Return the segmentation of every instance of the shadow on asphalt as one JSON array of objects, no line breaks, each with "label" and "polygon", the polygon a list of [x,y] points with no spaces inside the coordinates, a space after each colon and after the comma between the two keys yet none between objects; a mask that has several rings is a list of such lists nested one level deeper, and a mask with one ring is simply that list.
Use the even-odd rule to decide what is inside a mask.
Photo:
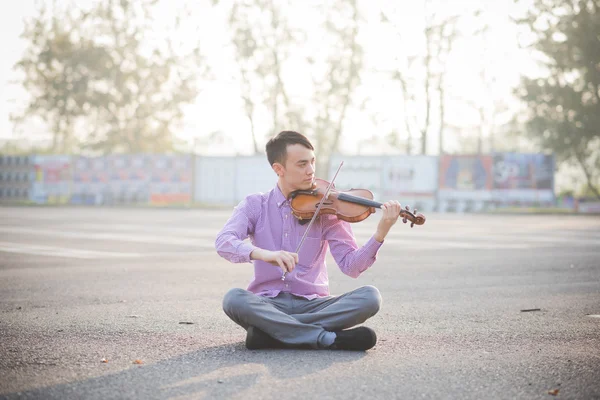
[{"label": "shadow on asphalt", "polygon": [[324,370],[337,363],[351,363],[364,357],[367,353],[361,352],[305,350],[290,349],[280,350],[247,350],[241,342],[207,348],[150,364],[137,366],[113,374],[6,395],[0,395],[0,399],[131,399],[164,399],[181,397],[206,398],[227,398],[251,388],[265,375],[270,379],[281,380],[302,378]]}]

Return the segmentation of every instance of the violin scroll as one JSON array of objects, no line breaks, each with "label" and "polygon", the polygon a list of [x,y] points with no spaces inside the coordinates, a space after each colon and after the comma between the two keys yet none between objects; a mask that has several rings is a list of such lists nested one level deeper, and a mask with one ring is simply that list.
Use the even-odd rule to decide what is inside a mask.
[{"label": "violin scroll", "polygon": [[425,223],[426,219],[424,215],[419,213],[417,213],[417,209],[416,208],[411,212],[409,206],[405,206],[405,210],[401,210],[400,213],[400,217],[402,217],[402,222],[406,224],[409,220],[411,223],[410,227],[412,228],[415,225],[422,225]]}]

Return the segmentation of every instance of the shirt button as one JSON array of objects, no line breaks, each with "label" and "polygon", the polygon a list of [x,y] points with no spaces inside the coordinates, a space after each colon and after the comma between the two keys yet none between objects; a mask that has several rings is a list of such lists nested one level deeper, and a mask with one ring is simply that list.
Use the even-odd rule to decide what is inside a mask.
[{"label": "shirt button", "polygon": [[283,235],[286,237],[289,235],[286,233]]},{"label": "shirt button", "polygon": [[285,216],[286,220],[288,217],[287,213]]}]

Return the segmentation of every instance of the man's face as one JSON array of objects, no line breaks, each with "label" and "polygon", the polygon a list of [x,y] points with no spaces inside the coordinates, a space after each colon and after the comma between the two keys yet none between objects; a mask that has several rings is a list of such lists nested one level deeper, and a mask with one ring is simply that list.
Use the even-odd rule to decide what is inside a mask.
[{"label": "man's face", "polygon": [[282,176],[289,187],[293,190],[304,189],[304,190],[312,188],[315,177],[315,156],[313,151],[300,144],[287,145],[287,156]]}]

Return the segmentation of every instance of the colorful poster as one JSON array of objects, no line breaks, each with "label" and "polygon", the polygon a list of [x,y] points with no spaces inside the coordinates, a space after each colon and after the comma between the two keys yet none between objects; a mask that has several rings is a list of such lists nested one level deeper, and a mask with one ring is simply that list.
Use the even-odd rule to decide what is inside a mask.
[{"label": "colorful poster", "polygon": [[177,205],[190,204],[192,197],[192,157],[188,155],[154,155],[150,157],[150,180],[149,191],[150,203],[154,205]]},{"label": "colorful poster", "polygon": [[499,205],[551,205],[555,202],[554,189],[554,156],[542,154],[500,153],[494,154],[494,201]]},{"label": "colorful poster", "polygon": [[494,189],[500,190],[505,189],[553,189],[554,183],[554,163],[552,155],[539,154],[497,153],[493,155],[494,163]]},{"label": "colorful poster", "polygon": [[110,155],[106,157],[106,163],[108,167],[107,171],[108,173],[110,183],[125,183],[129,181],[129,155]]},{"label": "colorful poster", "polygon": [[457,156],[453,155],[444,155],[440,157],[439,184],[439,189],[465,190],[472,191],[487,190],[491,190],[493,185],[492,162],[492,156],[462,155]]},{"label": "colorful poster", "polygon": [[31,200],[38,203],[47,204],[63,204],[68,202],[71,194],[72,166],[70,156],[50,155],[35,155],[32,162],[34,171],[34,177],[32,185]]},{"label": "colorful poster", "polygon": [[439,180],[438,203],[437,207],[439,211],[454,211],[465,212],[484,209],[489,205],[492,200],[493,174],[492,166],[494,161],[490,155],[442,155],[439,159]]},{"label": "colorful poster", "polygon": [[148,202],[149,179],[150,173],[147,160],[149,156],[143,155],[133,155],[125,154],[123,155],[111,155],[106,157],[108,166],[109,181],[105,201],[110,204],[139,204]]},{"label": "colorful poster", "polygon": [[108,185],[109,176],[106,159],[103,157],[88,157],[80,156],[73,159],[73,178],[72,193],[70,202],[73,204],[80,204],[91,205],[104,204],[104,200]]},{"label": "colorful poster", "polygon": [[149,180],[149,176],[148,155],[131,155],[129,161],[129,180],[135,182],[140,182],[147,183]]}]

